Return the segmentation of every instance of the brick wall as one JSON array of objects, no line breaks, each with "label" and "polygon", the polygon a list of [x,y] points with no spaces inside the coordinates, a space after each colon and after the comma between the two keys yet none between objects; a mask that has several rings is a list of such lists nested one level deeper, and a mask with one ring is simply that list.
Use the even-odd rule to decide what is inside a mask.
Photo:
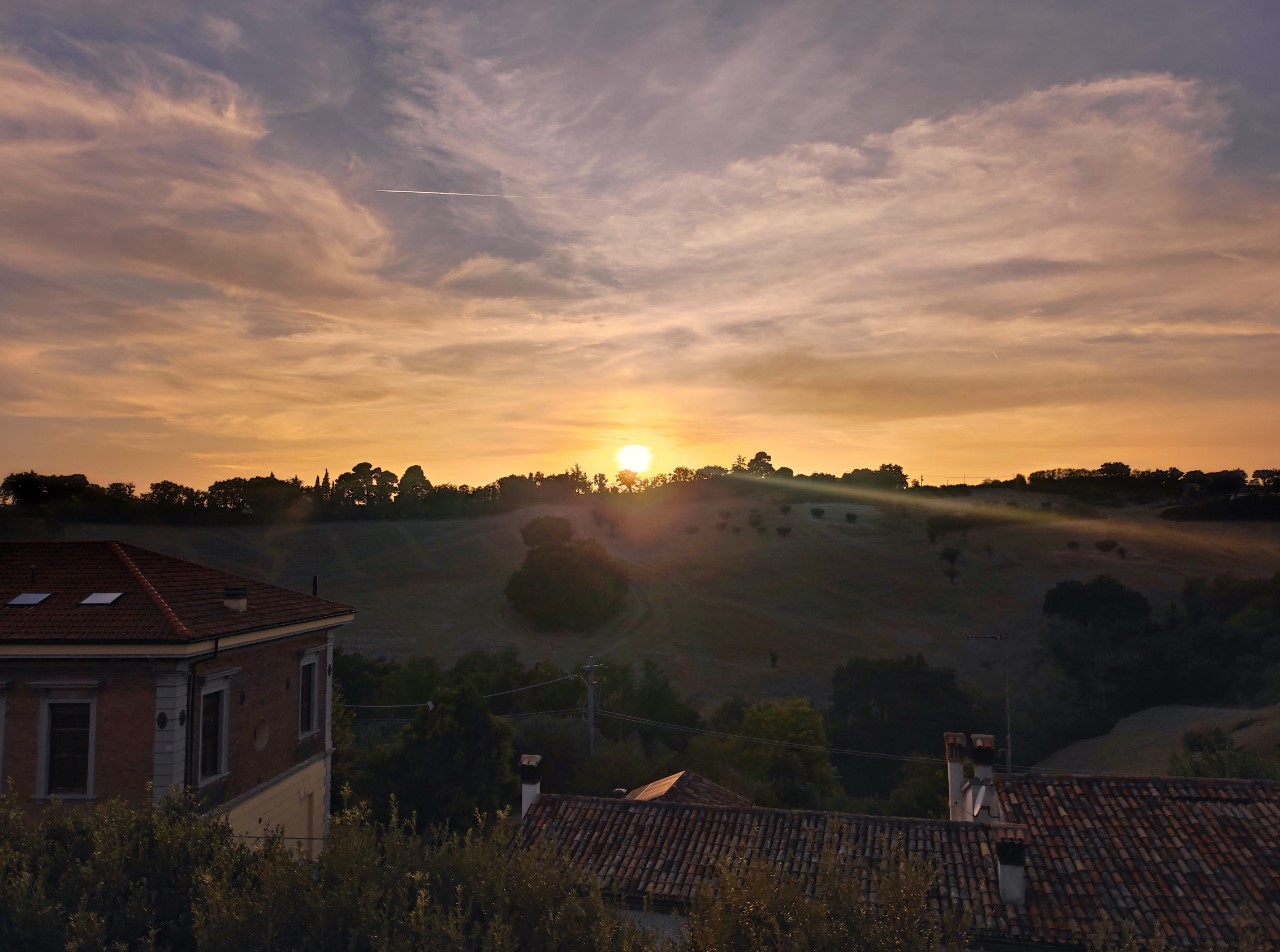
[{"label": "brick wall", "polygon": [[[325,724],[328,716],[326,632],[316,632],[290,639],[223,652],[216,658],[196,664],[196,679],[216,677],[221,670],[236,669],[229,682],[227,738],[227,777],[199,788],[207,805],[216,806],[242,795],[325,750]],[[321,649],[317,661],[317,730],[304,739],[299,737],[300,688],[299,680],[303,655],[310,649]],[[194,752],[200,751],[199,699],[196,703]]]},{"label": "brick wall", "polygon": [[[95,802],[117,797],[140,803],[147,801],[147,784],[155,782],[160,790],[183,781],[188,761],[198,773],[201,679],[235,668],[228,684],[227,725],[227,776],[198,789],[202,798],[211,807],[232,801],[325,752],[328,714],[327,632],[320,631],[274,642],[223,651],[215,658],[194,663],[196,698],[192,708],[187,697],[187,663],[118,661],[79,662],[47,660],[0,661],[0,684],[7,683],[0,753],[0,776],[23,803],[30,803],[38,790],[39,712],[44,693],[30,682],[97,682],[93,785]],[[303,654],[317,648],[317,729],[306,737],[299,738],[300,673]],[[186,746],[187,725],[179,721],[183,711],[191,721],[191,749]],[[158,726],[157,712],[166,711],[165,727]],[[316,802],[327,812],[322,790]]]},{"label": "brick wall", "polygon": [[24,802],[38,793],[37,774],[40,702],[47,694],[31,686],[31,682],[98,681],[93,786],[97,801],[118,797],[143,802],[153,769],[152,727],[155,716],[155,680],[153,666],[134,662],[41,662],[6,662],[0,666],[0,682],[7,682],[1,769],[10,789]]}]

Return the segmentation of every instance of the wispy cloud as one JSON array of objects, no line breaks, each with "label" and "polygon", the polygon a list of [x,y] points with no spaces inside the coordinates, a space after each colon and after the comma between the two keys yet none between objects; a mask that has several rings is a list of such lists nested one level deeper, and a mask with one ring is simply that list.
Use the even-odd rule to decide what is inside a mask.
[{"label": "wispy cloud", "polygon": [[[113,37],[95,35],[92,18],[66,17],[59,45],[0,51],[0,364],[5,410],[29,451],[6,457],[10,468],[92,468],[82,455],[98,453],[107,476],[191,478],[278,454],[277,471],[348,464],[355,455],[395,466],[437,462],[433,477],[477,481],[513,468],[610,465],[614,442],[654,442],[675,466],[767,447],[799,469],[835,469],[892,457],[913,466],[1088,463],[1093,445],[1141,465],[1219,461],[1280,436],[1267,410],[1280,395],[1267,361],[1277,329],[1280,208],[1273,182],[1239,165],[1241,79],[1123,66],[1119,40],[1101,39],[1088,66],[1065,61],[1041,33],[1077,25],[1056,10],[982,21],[1045,52],[1020,72],[981,71],[964,51],[1008,52],[936,2],[915,12],[834,4],[743,5],[730,15],[696,2],[515,5],[498,14],[386,1],[359,17],[285,5],[175,11],[150,32],[126,22]],[[1150,18],[1138,1],[1114,29],[1133,38]],[[1142,63],[1179,60],[1154,40]]]}]

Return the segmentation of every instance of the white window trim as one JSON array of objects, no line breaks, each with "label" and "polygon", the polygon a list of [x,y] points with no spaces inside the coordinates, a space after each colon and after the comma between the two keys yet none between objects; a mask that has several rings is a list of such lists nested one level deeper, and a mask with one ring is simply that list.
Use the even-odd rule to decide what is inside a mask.
[{"label": "white window trim", "polygon": [[[196,772],[198,779],[197,788],[225,779],[229,774],[229,755],[230,685],[232,672],[223,672],[204,679],[200,689],[200,703],[197,713],[199,728],[199,741],[196,753]],[[219,769],[217,773],[207,776],[203,776],[204,722],[203,716],[205,696],[222,691],[222,708],[220,720],[219,759]]]},{"label": "white window trim", "polygon": [[[36,798],[41,799],[86,800],[95,798],[97,688],[101,682],[87,682],[83,684],[72,682],[45,682],[31,684],[42,692],[39,711],[36,788]],[[85,793],[54,793],[49,791],[50,719],[49,706],[58,703],[89,703],[89,737],[86,788]]]},{"label": "white window trim", "polygon": [[[298,726],[300,739],[309,738],[319,733],[323,726],[320,722],[320,696],[323,683],[319,676],[324,669],[321,659],[326,650],[326,645],[303,651],[300,659],[298,685],[299,689]],[[303,672],[307,664],[313,664],[312,689],[312,709],[311,714],[312,728],[308,731],[302,731],[302,712],[301,705],[303,678]]]}]

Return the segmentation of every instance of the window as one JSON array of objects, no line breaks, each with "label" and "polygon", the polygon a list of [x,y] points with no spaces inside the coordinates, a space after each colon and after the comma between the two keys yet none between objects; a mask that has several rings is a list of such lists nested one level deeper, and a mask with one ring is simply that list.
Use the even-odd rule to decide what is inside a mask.
[{"label": "window", "polygon": [[36,795],[42,797],[91,798],[94,793],[95,742],[98,682],[32,682],[32,686],[43,695],[40,704],[37,755]]},{"label": "window", "polygon": [[86,795],[89,791],[89,770],[92,726],[92,711],[90,702],[49,702],[48,707],[48,755],[46,792],[51,795]]},{"label": "window", "polygon": [[204,783],[227,773],[227,681],[220,681],[214,685],[205,687],[201,695],[199,765],[200,782]]},{"label": "window", "polygon": [[318,730],[318,675],[319,667],[317,655],[311,654],[304,657],[301,666],[299,682],[300,689],[299,733],[304,736]]},{"label": "window", "polygon": [[31,606],[39,604],[49,597],[50,593],[20,593],[11,599],[7,604],[9,606]]}]

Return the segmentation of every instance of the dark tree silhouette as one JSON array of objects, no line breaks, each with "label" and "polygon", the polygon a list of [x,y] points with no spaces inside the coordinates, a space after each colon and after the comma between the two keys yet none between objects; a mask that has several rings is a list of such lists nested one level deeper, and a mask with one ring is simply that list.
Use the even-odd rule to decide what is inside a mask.
[{"label": "dark tree silhouette", "polygon": [[568,543],[573,535],[573,530],[568,518],[554,516],[542,516],[531,521],[520,529],[524,544],[530,548]]},{"label": "dark tree silhouette", "polygon": [[628,589],[628,581],[620,566],[593,538],[557,544],[539,546],[529,551],[523,565],[508,580],[505,591],[514,608],[540,629],[593,630],[618,613]]}]

